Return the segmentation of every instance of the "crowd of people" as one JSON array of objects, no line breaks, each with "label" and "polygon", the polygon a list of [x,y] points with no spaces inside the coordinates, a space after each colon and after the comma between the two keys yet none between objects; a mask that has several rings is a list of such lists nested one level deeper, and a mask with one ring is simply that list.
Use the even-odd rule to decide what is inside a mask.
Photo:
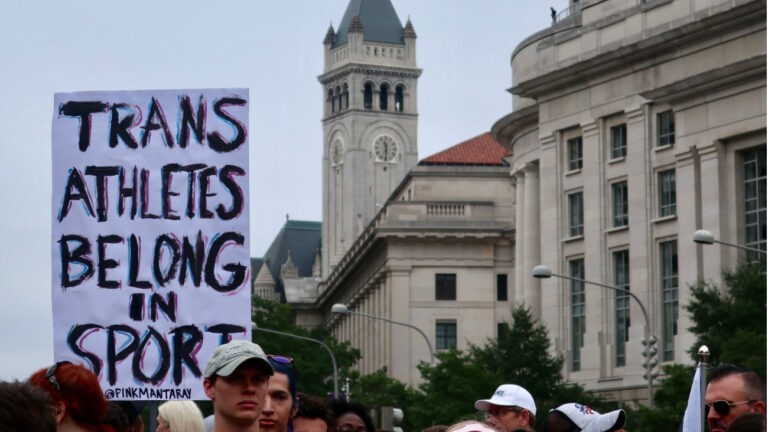
[{"label": "crowd of people", "polygon": [[[213,414],[206,419],[193,401],[168,401],[159,406],[154,421],[159,432],[378,432],[367,407],[356,402],[297,393],[291,357],[265,354],[260,346],[249,341],[235,340],[218,347],[207,362],[204,372],[203,389],[213,406]],[[60,362],[36,372],[26,381],[0,382],[0,431],[57,432],[144,432],[144,425],[141,415],[145,402],[113,402],[106,399],[96,376],[86,367],[67,362]],[[705,394],[705,416],[711,432],[762,432],[766,430],[765,382],[755,371],[735,365],[721,365],[713,369]],[[501,384],[488,399],[477,400],[473,406],[484,415],[484,421],[469,420],[450,425],[435,425],[421,432],[530,432],[535,430],[537,409],[533,396],[524,388],[515,384]],[[621,409],[602,414],[579,402],[568,402],[543,413],[541,432],[623,432],[627,417]]]}]

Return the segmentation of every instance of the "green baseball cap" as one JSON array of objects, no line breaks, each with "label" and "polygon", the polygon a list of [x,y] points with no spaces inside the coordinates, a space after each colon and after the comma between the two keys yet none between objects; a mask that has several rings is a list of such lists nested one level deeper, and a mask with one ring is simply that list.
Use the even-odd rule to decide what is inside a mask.
[{"label": "green baseball cap", "polygon": [[258,345],[248,340],[233,340],[216,348],[210,358],[206,365],[204,374],[205,378],[209,378],[214,375],[222,376],[226,377],[233,373],[238,367],[246,361],[253,359],[257,360],[261,367],[270,375],[274,375],[274,370],[262,348]]}]

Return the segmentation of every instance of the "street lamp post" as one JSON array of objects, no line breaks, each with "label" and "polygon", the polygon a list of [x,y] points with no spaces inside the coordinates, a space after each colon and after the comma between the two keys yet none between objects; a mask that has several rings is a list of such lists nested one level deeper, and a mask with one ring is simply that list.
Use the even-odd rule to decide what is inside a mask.
[{"label": "street lamp post", "polygon": [[708,230],[701,229],[694,232],[693,239],[694,242],[701,244],[712,245],[710,244],[717,243],[723,245],[757,253],[764,255],[766,255],[766,251],[764,250],[731,243],[721,241],[715,239],[713,233]]},{"label": "street lamp post", "polygon": [[426,334],[422,330],[417,327],[407,323],[391,320],[387,318],[349,310],[346,305],[338,303],[332,306],[331,313],[355,315],[366,317],[372,319],[376,319],[388,322],[394,324],[408,327],[416,331],[424,338],[430,353],[431,365],[435,364],[433,348]]},{"label": "street lamp post", "polygon": [[317,339],[307,337],[293,334],[260,327],[259,327],[254,323],[252,323],[252,330],[257,331],[281,335],[295,338],[316,343],[324,347],[331,359],[333,367],[334,400],[338,397],[339,393],[338,388],[338,368],[335,356],[329,347],[323,342]]},{"label": "street lamp post", "polygon": [[540,279],[554,277],[575,281],[598,286],[626,294],[636,300],[644,316],[645,321],[644,332],[644,354],[646,358],[646,376],[648,392],[649,408],[653,408],[653,389],[652,382],[653,380],[652,369],[655,365],[652,359],[653,355],[652,351],[653,347],[653,342],[656,338],[651,336],[650,323],[649,317],[645,307],[641,300],[635,294],[628,290],[605,284],[553,273],[549,267],[544,265],[538,265],[533,268],[533,276]]}]

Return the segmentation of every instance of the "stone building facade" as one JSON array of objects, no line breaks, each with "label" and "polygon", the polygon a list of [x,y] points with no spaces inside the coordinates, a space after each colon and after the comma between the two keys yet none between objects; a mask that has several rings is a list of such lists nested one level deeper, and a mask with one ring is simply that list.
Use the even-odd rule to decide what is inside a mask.
[{"label": "stone building facade", "polygon": [[532,267],[544,263],[553,273],[631,290],[647,308],[651,333],[658,338],[659,362],[691,363],[687,351],[696,340],[686,329],[692,325],[683,307],[689,300],[689,286],[701,278],[721,282],[720,270],[755,257],[721,246],[701,246],[691,241],[695,229],[707,229],[723,241],[765,249],[766,36],[765,1],[591,0],[577,2],[568,17],[521,42],[512,54],[513,111],[493,125],[492,134],[513,153],[511,174],[516,184],[516,261],[515,298],[532,306],[549,330],[555,352],[566,356],[565,378],[624,400],[643,400],[646,395],[642,352],[645,320],[638,303],[622,293],[562,278],[532,279]]}]

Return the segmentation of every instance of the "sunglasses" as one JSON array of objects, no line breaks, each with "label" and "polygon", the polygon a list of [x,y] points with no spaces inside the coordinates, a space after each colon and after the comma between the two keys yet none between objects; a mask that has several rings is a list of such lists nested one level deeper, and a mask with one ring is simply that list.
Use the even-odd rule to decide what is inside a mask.
[{"label": "sunglasses", "polygon": [[739,405],[744,404],[751,404],[756,402],[755,400],[751,400],[739,402],[730,402],[723,400],[719,400],[710,404],[705,402],[705,417],[709,414],[710,407],[714,408],[715,412],[721,416],[727,416],[730,412],[731,406]]},{"label": "sunglasses", "polygon": [[277,355],[269,354],[267,355],[268,359],[280,364],[287,365],[292,365],[294,361],[292,357],[281,355]]},{"label": "sunglasses", "polygon": [[68,361],[63,361],[52,364],[46,371],[44,376],[49,382],[56,391],[61,392],[61,386],[56,377],[56,371],[61,365],[68,364],[72,363]]}]

